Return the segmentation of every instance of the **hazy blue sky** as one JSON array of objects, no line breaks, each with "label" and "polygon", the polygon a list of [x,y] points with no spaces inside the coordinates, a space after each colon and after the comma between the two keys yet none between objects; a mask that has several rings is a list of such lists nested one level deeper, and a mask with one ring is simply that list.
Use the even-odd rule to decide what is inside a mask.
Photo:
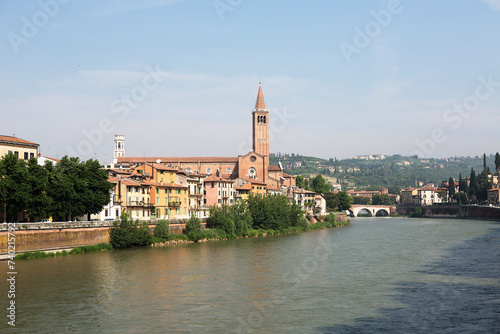
[{"label": "hazy blue sky", "polygon": [[58,1],[54,0],[26,1],[0,1],[0,64],[0,134],[13,135],[39,143],[41,154],[56,157],[78,154],[83,159],[95,157],[104,162],[112,161],[113,134],[125,134],[127,156],[234,156],[250,150],[251,114],[261,79],[267,106],[272,114],[272,138],[270,150],[323,157],[345,158],[360,154],[415,154],[436,157],[500,152],[500,0],[436,0],[348,1],[236,0]]}]

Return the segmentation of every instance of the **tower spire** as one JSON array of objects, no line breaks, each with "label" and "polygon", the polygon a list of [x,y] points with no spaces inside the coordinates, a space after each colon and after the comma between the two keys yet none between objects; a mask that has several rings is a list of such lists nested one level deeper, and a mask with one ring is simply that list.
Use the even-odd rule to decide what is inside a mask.
[{"label": "tower spire", "polygon": [[267,110],[265,103],[261,82],[258,83],[260,84],[259,87],[258,94],[255,106],[256,111],[257,110]]}]

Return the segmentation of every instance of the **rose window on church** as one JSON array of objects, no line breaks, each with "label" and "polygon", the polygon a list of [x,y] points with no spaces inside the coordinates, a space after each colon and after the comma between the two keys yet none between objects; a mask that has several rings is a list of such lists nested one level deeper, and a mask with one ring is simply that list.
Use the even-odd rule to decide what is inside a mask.
[{"label": "rose window on church", "polygon": [[250,177],[255,179],[257,175],[257,173],[255,169],[255,167],[254,169],[253,167],[249,169],[248,172]]},{"label": "rose window on church", "polygon": [[231,173],[231,168],[228,167],[226,170],[226,173],[229,173],[227,174]]},{"label": "rose window on church", "polygon": [[258,159],[254,156],[251,156],[250,159],[251,162],[254,162]]},{"label": "rose window on church", "polygon": [[207,168],[206,169],[207,174],[211,174],[212,172],[212,168],[209,167]]}]

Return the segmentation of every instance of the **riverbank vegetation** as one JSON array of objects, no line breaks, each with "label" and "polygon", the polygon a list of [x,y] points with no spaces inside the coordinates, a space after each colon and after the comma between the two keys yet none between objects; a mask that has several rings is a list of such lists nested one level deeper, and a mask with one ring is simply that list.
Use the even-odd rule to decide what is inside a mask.
[{"label": "riverbank vegetation", "polygon": [[234,204],[230,206],[212,207],[210,211],[210,217],[207,221],[206,228],[202,228],[200,219],[193,216],[188,220],[183,234],[170,233],[169,220],[160,220],[154,229],[154,234],[152,236],[148,222],[139,223],[138,219],[134,222],[130,215],[124,212],[109,230],[110,243],[102,243],[97,245],[77,247],[70,251],[50,252],[37,251],[18,254],[15,260],[43,258],[86,253],[91,253],[108,250],[141,247],[159,244],[174,244],[188,242],[195,242],[211,240],[224,240],[241,238],[271,236],[303,231],[324,229],[341,226],[348,225],[350,221],[342,222],[338,221],[334,213],[328,214],[323,222],[309,223],[298,206],[294,203],[290,203],[286,197],[282,196],[274,197],[252,197],[247,201]]},{"label": "riverbank vegetation", "polygon": [[55,252],[46,252],[42,251],[28,252],[18,254],[14,259],[17,260],[32,259],[62,256],[79,254],[94,253],[102,251],[113,250],[113,248],[110,244],[106,243],[101,243],[96,245],[84,246],[77,247],[69,251],[64,250]]}]

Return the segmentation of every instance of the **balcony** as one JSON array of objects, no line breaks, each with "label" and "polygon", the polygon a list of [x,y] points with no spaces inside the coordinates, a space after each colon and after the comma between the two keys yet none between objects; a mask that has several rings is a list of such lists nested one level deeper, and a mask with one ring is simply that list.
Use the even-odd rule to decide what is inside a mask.
[{"label": "balcony", "polygon": [[169,204],[170,207],[179,207],[181,205],[181,201],[170,201]]},{"label": "balcony", "polygon": [[126,203],[128,207],[148,207],[153,206],[153,204],[148,202],[138,201],[127,201]]}]

